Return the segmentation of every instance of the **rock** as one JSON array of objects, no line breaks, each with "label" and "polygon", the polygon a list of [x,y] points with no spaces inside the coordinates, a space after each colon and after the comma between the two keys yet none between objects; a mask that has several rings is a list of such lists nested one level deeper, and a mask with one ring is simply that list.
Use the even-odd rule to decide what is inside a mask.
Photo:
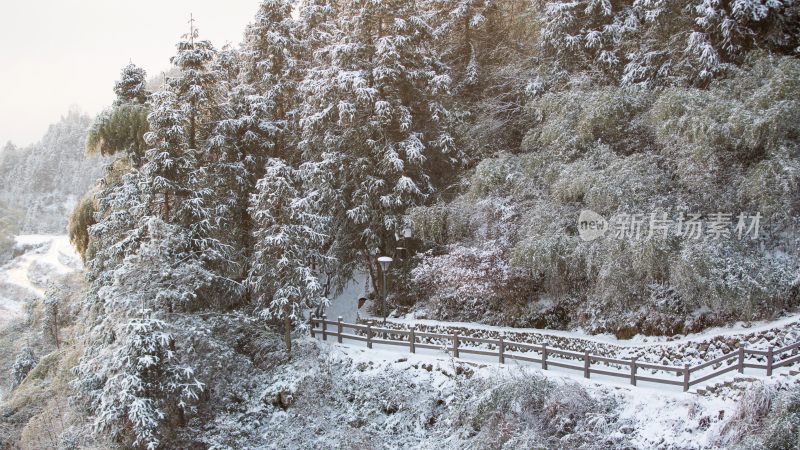
[{"label": "rock", "polygon": [[280,390],[272,401],[272,405],[276,407],[280,407],[281,409],[286,410],[293,403],[294,399],[293,394],[287,390]]}]

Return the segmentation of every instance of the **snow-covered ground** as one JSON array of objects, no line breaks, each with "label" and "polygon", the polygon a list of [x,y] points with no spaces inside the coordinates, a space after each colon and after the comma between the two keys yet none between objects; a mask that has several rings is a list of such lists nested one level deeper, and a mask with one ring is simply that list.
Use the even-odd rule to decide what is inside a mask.
[{"label": "snow-covered ground", "polygon": [[772,321],[739,322],[727,327],[719,327],[709,328],[700,332],[677,337],[636,335],[629,339],[620,339],[610,334],[590,334],[580,329],[567,331],[552,330],[532,328],[520,328],[493,326],[469,322],[459,322],[409,318],[389,318],[389,322],[410,326],[415,325],[424,325],[454,327],[481,330],[490,330],[505,333],[509,332],[520,333],[534,333],[548,336],[572,338],[627,347],[640,347],[670,345],[675,345],[722,336],[735,336],[743,334],[769,330],[795,324],[800,321],[800,313],[793,313]]},{"label": "snow-covered ground", "polygon": [[0,327],[23,314],[25,303],[32,298],[43,296],[49,282],[57,277],[72,273],[81,269],[81,263],[80,258],[71,245],[67,236],[59,235],[25,235],[16,237],[16,248],[19,255],[0,268]]},{"label": "snow-covered ground", "polygon": [[[446,393],[461,389],[452,376],[456,366],[468,367],[473,373],[474,379],[485,379],[489,384],[540,375],[547,375],[552,382],[568,391],[571,384],[576,384],[596,398],[613,398],[619,427],[634,448],[678,448],[682,449],[721,448],[719,438],[741,404],[741,397],[705,397],[690,393],[645,386],[635,387],[607,383],[594,377],[589,380],[558,369],[544,372],[534,367],[515,363],[500,365],[495,363],[479,362],[471,358],[482,358],[471,354],[467,360],[455,360],[445,353],[432,350],[418,350],[417,354],[402,353],[404,349],[390,346],[377,345],[371,350],[365,349],[361,343],[336,344],[335,340],[326,346],[330,358],[345,366],[350,359],[367,378],[373,372],[403,373],[417,376],[414,384],[435,386]],[[457,442],[442,443],[441,448],[458,448]],[[764,380],[765,386],[772,386],[778,380]],[[426,444],[415,448],[434,448]]]},{"label": "snow-covered ground", "polygon": [[[636,387],[630,387],[627,375],[630,369],[599,366],[597,362],[593,362],[593,368],[621,374],[617,376],[592,373],[590,379],[584,378],[581,369],[582,362],[566,359],[552,353],[548,358],[551,364],[546,371],[540,370],[540,364],[520,361],[508,358],[505,364],[498,364],[497,356],[479,355],[463,352],[459,361],[496,370],[504,370],[510,367],[541,372],[541,374],[564,379],[568,379],[591,385],[618,388],[622,387],[627,390],[679,394],[683,392],[681,385],[670,385],[639,380]],[[391,345],[374,343],[372,350],[366,349],[366,342],[344,338],[342,344],[338,344],[336,336],[328,335],[327,342],[356,358],[391,361],[401,358],[414,358],[422,361],[443,363],[452,359],[445,349],[427,349],[416,347],[416,354],[411,354],[407,345]],[[743,374],[732,371],[692,387],[689,393],[694,394],[699,389],[709,385],[734,380],[741,376],[766,382],[770,382],[763,369],[745,368]],[[673,379],[668,376],[675,373],[645,369],[640,369],[639,376],[653,376],[678,382],[683,379],[676,375]],[[795,365],[774,370],[772,379],[796,369]],[[717,370],[711,367],[693,373],[692,377],[696,379]],[[552,365],[556,362],[578,367],[578,369],[569,369]],[[532,356],[522,353],[506,350],[506,355]],[[317,337],[321,340],[321,332],[317,330]]]},{"label": "snow-covered ground", "polygon": [[362,318],[366,313],[366,304],[359,312],[358,305],[358,299],[362,297],[367,297],[367,282],[368,274],[361,272],[356,272],[353,278],[345,287],[342,293],[334,297],[325,311],[326,315],[333,320],[341,316],[345,322],[355,323],[360,314]]}]

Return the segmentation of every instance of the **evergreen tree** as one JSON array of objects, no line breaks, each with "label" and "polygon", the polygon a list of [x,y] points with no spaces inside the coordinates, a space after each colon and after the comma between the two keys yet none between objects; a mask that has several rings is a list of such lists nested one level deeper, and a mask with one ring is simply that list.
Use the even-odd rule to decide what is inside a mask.
[{"label": "evergreen tree", "polygon": [[31,348],[25,345],[17,356],[11,369],[11,374],[13,382],[13,387],[15,387],[22,383],[31,370],[38,364],[39,360],[34,354]]},{"label": "evergreen tree", "polygon": [[263,164],[268,156],[297,161],[296,155],[292,155],[294,143],[290,133],[295,120],[294,116],[297,103],[297,86],[302,76],[299,59],[302,55],[302,44],[297,35],[297,26],[292,17],[293,2],[286,0],[266,0],[261,3],[254,22],[248,28],[245,35],[242,68],[243,81],[252,89],[252,94],[247,97],[249,117],[255,127],[249,129],[251,142],[257,142],[257,146],[254,150],[259,166]]},{"label": "evergreen tree", "polygon": [[146,74],[144,70],[130,63],[122,71],[120,80],[115,83],[114,90],[117,97],[112,107],[99,114],[89,131],[86,141],[87,152],[104,155],[111,155],[121,152],[126,152],[132,167],[139,167],[146,147],[144,136],[148,131],[147,116],[149,112],[147,101],[150,95],[146,88]]},{"label": "evergreen tree", "polygon": [[339,181],[345,204],[341,238],[356,244],[351,250],[361,255],[377,283],[377,264],[369,255],[375,247],[386,253],[393,247],[394,232],[403,225],[403,216],[407,208],[428,201],[435,190],[430,174],[451,167],[456,151],[453,138],[448,131],[449,112],[442,102],[448,92],[450,79],[433,46],[433,30],[413,6],[406,2],[387,0],[383,1],[356,1],[344,6],[339,14],[341,38],[317,52],[319,59],[304,81],[301,91],[305,99],[301,122],[303,134],[302,148],[309,159],[319,159],[323,153],[339,153],[343,167]]},{"label": "evergreen tree", "polygon": [[203,384],[194,378],[193,369],[176,362],[174,337],[168,330],[168,324],[160,320],[147,318],[129,320],[116,327],[117,345],[103,349],[91,349],[98,352],[95,358],[84,358],[76,371],[87,380],[105,380],[99,393],[91,404],[96,416],[94,427],[107,433],[118,442],[127,447],[154,449],[162,448],[163,428],[171,414],[182,415],[191,409],[191,404],[203,389]]},{"label": "evergreen tree", "polygon": [[436,13],[435,33],[442,41],[444,57],[451,66],[459,68],[459,87],[463,89],[475,87],[479,81],[479,75],[480,63],[483,56],[478,54],[487,35],[483,32],[492,17],[497,14],[498,9],[492,0],[431,0],[431,7]]},{"label": "evergreen tree", "polygon": [[144,105],[148,99],[149,93],[146,88],[146,71],[132,63],[122,69],[121,78],[115,83],[114,92],[117,97],[115,104],[125,104],[123,103]]},{"label": "evergreen tree", "polygon": [[216,210],[214,216],[219,222],[219,238],[236,250],[235,260],[239,269],[232,276],[237,279],[246,273],[253,246],[252,239],[254,228],[252,219],[247,212],[250,194],[255,190],[255,183],[263,176],[266,157],[278,155],[289,158],[294,149],[294,140],[290,134],[295,122],[293,111],[297,105],[296,91],[299,75],[297,56],[302,49],[294,33],[296,26],[291,16],[292,2],[268,0],[260,5],[255,21],[248,27],[236,71],[239,79],[229,87],[224,107],[219,108],[219,119],[208,142],[209,154],[212,159],[209,168],[209,180],[213,187],[213,201]]},{"label": "evergreen tree", "polygon": [[320,192],[303,185],[303,179],[311,175],[303,172],[313,169],[313,165],[297,170],[279,159],[271,158],[266,165],[265,176],[258,182],[257,191],[252,200],[251,213],[257,225],[255,234],[256,244],[249,280],[249,284],[256,295],[256,300],[262,307],[261,313],[264,318],[282,323],[287,350],[291,353],[291,331],[293,326],[302,325],[305,311],[326,303],[315,268],[325,260],[322,249],[327,237],[328,218],[321,213]]},{"label": "evergreen tree", "polygon": [[177,101],[186,118],[187,124],[185,130],[188,148],[193,149],[198,149],[202,147],[218,117],[215,117],[218,89],[219,74],[213,68],[213,63],[217,53],[210,41],[199,39],[199,31],[194,25],[193,17],[190,21],[190,31],[178,42],[176,55],[171,58],[171,62],[180,70],[179,76],[168,80],[169,89],[175,93]]}]

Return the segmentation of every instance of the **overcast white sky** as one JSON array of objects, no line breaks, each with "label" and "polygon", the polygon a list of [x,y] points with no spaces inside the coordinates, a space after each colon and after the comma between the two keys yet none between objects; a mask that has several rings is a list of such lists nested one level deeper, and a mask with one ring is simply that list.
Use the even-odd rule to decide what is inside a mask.
[{"label": "overcast white sky", "polygon": [[74,105],[93,115],[113,101],[113,82],[119,78],[120,69],[130,61],[146,69],[149,77],[167,69],[177,41],[188,28],[189,13],[193,13],[202,38],[211,40],[218,48],[226,43],[239,44],[245,26],[255,15],[260,0],[0,0],[0,148],[9,140],[18,145],[26,145],[39,140],[49,124],[56,121]]}]

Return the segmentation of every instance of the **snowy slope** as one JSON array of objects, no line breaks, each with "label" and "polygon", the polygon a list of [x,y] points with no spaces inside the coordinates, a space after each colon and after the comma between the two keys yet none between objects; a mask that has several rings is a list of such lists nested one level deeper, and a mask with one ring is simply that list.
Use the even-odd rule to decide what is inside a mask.
[{"label": "snowy slope", "polygon": [[70,244],[67,236],[53,235],[25,235],[16,237],[16,244],[17,252],[21,254],[0,268],[0,326],[6,325],[10,321],[21,316],[24,310],[24,305],[28,299],[43,296],[49,282],[61,276],[80,270],[82,266],[79,257]]}]

